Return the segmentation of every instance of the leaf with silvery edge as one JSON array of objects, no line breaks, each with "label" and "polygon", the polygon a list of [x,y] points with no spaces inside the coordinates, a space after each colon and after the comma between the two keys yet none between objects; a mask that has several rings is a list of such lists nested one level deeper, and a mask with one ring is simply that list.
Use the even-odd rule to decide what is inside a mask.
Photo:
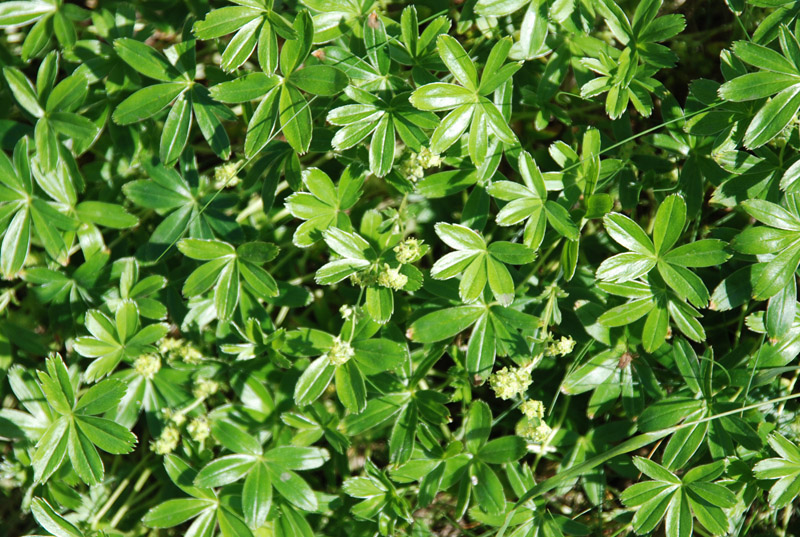
[{"label": "leaf with silvery edge", "polygon": [[473,163],[478,167],[487,156],[488,146],[485,136],[487,129],[505,143],[512,144],[516,142],[516,136],[495,104],[485,97],[500,87],[521,67],[521,63],[505,70],[503,65],[511,46],[511,38],[504,38],[497,43],[490,54],[491,63],[479,81],[475,64],[458,41],[449,35],[440,35],[436,43],[440,57],[459,84],[435,82],[421,86],[412,93],[409,100],[414,107],[424,111],[450,111],[432,133],[430,148],[434,153],[443,153],[451,146],[469,129],[469,154]]},{"label": "leaf with silvery edge", "polygon": [[601,263],[596,274],[600,280],[621,283],[642,278],[655,268],[666,283],[680,298],[687,300],[696,307],[704,307],[708,304],[709,293],[703,282],[688,268],[717,266],[723,263],[732,255],[726,251],[726,242],[716,239],[704,239],[680,246],[674,246],[682,234],[686,219],[686,204],[681,196],[674,194],[669,196],[661,203],[656,214],[652,242],[639,225],[620,213],[610,213],[604,217],[605,230],[616,242],[632,251],[612,256]]},{"label": "leaf with silvery edge", "polygon": [[436,262],[431,270],[431,277],[438,279],[450,279],[461,273],[462,277],[459,289],[462,300],[467,303],[473,302],[481,296],[487,282],[495,297],[501,305],[508,306],[513,302],[515,291],[513,280],[505,264],[521,265],[529,263],[535,258],[535,251],[525,245],[502,241],[497,241],[488,245],[480,234],[465,226],[440,222],[434,227],[439,238],[456,251],[445,255]]}]

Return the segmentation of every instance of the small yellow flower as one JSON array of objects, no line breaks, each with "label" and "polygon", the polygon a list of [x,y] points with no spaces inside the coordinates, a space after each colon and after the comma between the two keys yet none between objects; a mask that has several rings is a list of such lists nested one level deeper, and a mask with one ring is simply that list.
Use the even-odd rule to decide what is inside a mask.
[{"label": "small yellow flower", "polygon": [[210,426],[206,416],[199,416],[192,419],[187,427],[187,431],[193,440],[199,443],[207,439],[210,434]]},{"label": "small yellow flower", "polygon": [[517,435],[524,438],[529,441],[535,443],[542,443],[546,441],[552,433],[552,429],[544,422],[538,419],[532,419],[524,418],[517,426],[516,431]]},{"label": "small yellow flower", "polygon": [[393,251],[395,252],[397,261],[402,264],[406,264],[411,263],[419,259],[422,254],[421,247],[423,241],[413,238],[407,238],[394,247]]},{"label": "small yellow flower", "polygon": [[384,287],[390,288],[394,290],[399,290],[403,288],[408,281],[408,277],[405,275],[400,273],[398,268],[391,268],[388,264],[384,264],[384,268],[378,276],[378,284]]},{"label": "small yellow flower", "polygon": [[489,382],[497,397],[504,399],[510,399],[520,394],[524,394],[532,382],[530,369],[526,367],[520,367],[511,369],[505,367],[491,375]]},{"label": "small yellow flower", "polygon": [[151,450],[160,455],[165,455],[174,451],[177,447],[180,440],[180,431],[175,427],[170,425],[165,428],[157,440],[151,444]]},{"label": "small yellow flower", "polygon": [[163,338],[159,344],[159,352],[162,354],[167,354],[171,352],[175,352],[179,350],[183,347],[184,343],[183,339],[169,338]]},{"label": "small yellow flower", "polygon": [[215,168],[214,172],[215,188],[219,189],[220,188],[232,187],[239,183],[237,176],[236,178],[239,168],[239,164],[236,162],[227,162]]},{"label": "small yellow flower", "polygon": [[219,390],[220,386],[219,382],[211,379],[199,378],[201,379],[196,380],[193,390],[193,395],[197,398],[206,398],[214,394]]},{"label": "small yellow flower", "polygon": [[161,361],[159,356],[152,354],[147,354],[138,357],[134,362],[134,369],[138,374],[147,379],[152,379],[160,371],[161,365]]},{"label": "small yellow flower", "polygon": [[173,423],[179,427],[183,425],[186,420],[186,416],[180,411],[176,412],[168,408],[163,410],[163,414],[165,418]]},{"label": "small yellow flower", "polygon": [[347,362],[354,356],[355,352],[352,346],[347,341],[343,341],[340,337],[335,337],[333,345],[326,356],[327,356],[331,364],[336,365],[341,365]]},{"label": "small yellow flower", "polygon": [[575,345],[575,341],[570,337],[562,336],[560,340],[551,344],[550,345],[547,350],[547,354],[551,356],[564,356],[570,353],[573,349]]},{"label": "small yellow flower", "polygon": [[350,320],[355,314],[355,310],[352,306],[348,305],[342,305],[339,310],[342,317],[345,320]]},{"label": "small yellow flower", "polygon": [[434,167],[438,167],[442,164],[442,160],[440,154],[432,152],[428,147],[422,147],[417,157],[418,162],[426,169]]},{"label": "small yellow flower", "polygon": [[544,406],[542,402],[538,400],[525,400],[520,407],[521,412],[530,419],[536,418],[541,420],[544,416],[545,411]]}]

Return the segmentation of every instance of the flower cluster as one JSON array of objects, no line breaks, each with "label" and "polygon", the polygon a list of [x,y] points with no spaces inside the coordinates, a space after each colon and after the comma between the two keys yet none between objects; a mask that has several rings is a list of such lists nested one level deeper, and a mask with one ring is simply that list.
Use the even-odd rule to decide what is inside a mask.
[{"label": "flower cluster", "polygon": [[163,429],[163,430],[159,436],[151,445],[151,450],[159,455],[165,455],[173,452],[177,447],[181,438],[179,429],[173,425],[169,425]]},{"label": "flower cluster", "polygon": [[414,182],[421,180],[424,176],[424,171],[427,169],[440,166],[442,164],[442,160],[439,154],[432,152],[428,147],[422,147],[419,153],[411,152],[405,160],[400,164],[400,173],[405,177]]},{"label": "flower cluster", "polygon": [[563,336],[558,341],[554,341],[548,345],[546,352],[548,356],[565,356],[570,353],[571,353],[575,345],[575,341],[571,337]]},{"label": "flower cluster", "polygon": [[399,263],[404,264],[412,263],[418,260],[424,253],[422,247],[423,241],[412,237],[404,240],[395,246],[393,250],[395,253],[396,258]]},{"label": "flower cluster", "polygon": [[408,283],[408,277],[400,272],[400,268],[391,268],[388,264],[384,264],[383,270],[379,273],[378,280],[378,284],[384,287],[390,288],[394,290],[400,290]]},{"label": "flower cluster", "polygon": [[207,439],[210,434],[210,427],[209,422],[206,416],[199,416],[192,419],[186,428],[187,431],[193,440],[200,443]]},{"label": "flower cluster", "polygon": [[195,381],[193,391],[193,395],[199,399],[204,399],[214,394],[220,389],[220,383],[212,379],[200,378]]},{"label": "flower cluster", "polygon": [[335,337],[333,345],[326,355],[331,364],[336,365],[340,365],[344,364],[354,356],[355,351],[348,341],[344,341],[339,337]]},{"label": "flower cluster", "polygon": [[159,356],[154,354],[145,354],[135,359],[134,364],[134,369],[138,374],[147,379],[151,379],[161,370],[161,360]]},{"label": "flower cluster", "polygon": [[497,397],[504,399],[510,399],[518,395],[523,395],[532,382],[530,367],[518,367],[510,369],[505,367],[491,375],[489,382]]}]

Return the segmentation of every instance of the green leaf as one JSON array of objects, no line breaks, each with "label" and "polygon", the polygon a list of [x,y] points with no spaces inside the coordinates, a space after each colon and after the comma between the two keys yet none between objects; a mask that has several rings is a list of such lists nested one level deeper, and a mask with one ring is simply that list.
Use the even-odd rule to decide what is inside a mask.
[{"label": "green leaf", "polygon": [[250,470],[245,479],[242,491],[242,509],[247,525],[252,528],[258,528],[264,525],[272,504],[272,485],[268,469],[265,464],[258,463]]},{"label": "green leaf", "polygon": [[526,443],[523,438],[516,436],[505,436],[490,441],[480,448],[477,455],[480,460],[488,464],[499,464],[517,461],[527,453]]},{"label": "green leaf", "polygon": [[405,406],[396,420],[391,432],[389,439],[389,450],[391,462],[398,465],[408,462],[413,454],[414,444],[418,424],[417,411],[416,405],[411,404]]},{"label": "green leaf", "polygon": [[605,229],[612,238],[621,245],[628,249],[645,256],[653,255],[656,252],[653,244],[641,228],[629,218],[619,213],[612,213],[607,215],[603,218]]},{"label": "green leaf", "polygon": [[148,86],[134,93],[117,106],[112,116],[114,121],[120,125],[126,125],[149,118],[159,112],[177,97],[187,90],[187,86],[182,83],[165,83]]},{"label": "green leaf", "polygon": [[653,234],[653,238],[656,254],[662,255],[671,249],[677,241],[683,231],[687,211],[686,204],[682,197],[678,195],[670,195],[660,204],[655,219]]},{"label": "green leaf", "polygon": [[299,406],[304,406],[309,404],[316,400],[324,391],[328,386],[333,378],[336,368],[332,365],[325,355],[313,361],[305,370],[298,380],[295,386],[294,395],[295,404]]},{"label": "green leaf", "polygon": [[738,41],[733,44],[733,53],[740,59],[746,63],[763,70],[779,73],[794,75],[800,74],[800,71],[788,60],[775,51],[764,46],[754,43],[746,41]]},{"label": "green leaf", "polygon": [[485,309],[481,306],[459,306],[453,308],[449,308],[430,313],[416,320],[409,329],[411,340],[422,343],[430,343],[450,339],[470,326],[484,313]]},{"label": "green leaf", "polygon": [[[55,536],[60,537],[83,537],[83,533],[75,526],[56,512],[45,499],[35,497],[31,503],[31,511],[37,523],[43,528]],[[0,8],[0,13],[2,13],[2,8]]]},{"label": "green leaf", "polygon": [[410,103],[415,107],[421,110],[434,111],[440,111],[449,110],[464,105],[470,105],[476,101],[475,93],[463,87],[454,84],[440,83],[431,83],[423,86],[414,91],[409,98]]},{"label": "green leaf", "polygon": [[353,413],[359,413],[365,409],[367,400],[366,397],[366,388],[363,376],[354,361],[351,360],[335,368],[335,384],[338,398],[346,408]]},{"label": "green leaf", "polygon": [[169,166],[174,164],[182,152],[188,140],[190,127],[192,122],[192,110],[191,99],[187,97],[187,93],[182,93],[173,104],[167,117],[162,133],[159,151],[159,158],[165,165]]},{"label": "green leaf", "polygon": [[32,84],[22,72],[13,67],[3,67],[3,73],[7,83],[13,95],[22,108],[31,114],[36,117],[43,117],[45,113],[40,104],[35,90]]},{"label": "green leaf", "polygon": [[309,106],[302,94],[293,86],[285,85],[280,89],[279,105],[279,118],[282,131],[286,139],[295,151],[302,154],[308,151],[312,136],[312,118]]},{"label": "green leaf", "polygon": [[377,177],[383,177],[390,172],[395,158],[395,126],[389,114],[382,117],[375,128],[370,147],[369,161],[371,170]]},{"label": "green leaf", "polygon": [[730,258],[730,254],[725,251],[726,243],[720,240],[714,239],[704,239],[675,248],[664,255],[663,259],[668,262],[683,267],[707,267],[720,265]]},{"label": "green leaf", "polygon": [[774,138],[790,123],[800,108],[800,85],[795,85],[784,90],[779,93],[758,111],[750,123],[744,137],[744,144],[747,148],[754,149],[762,146]]},{"label": "green leaf", "polygon": [[440,35],[437,40],[437,49],[442,60],[458,82],[473,92],[477,91],[478,85],[477,71],[474,64],[466,52],[458,41],[449,35]]},{"label": "green leaf", "polygon": [[142,523],[148,527],[155,528],[166,528],[176,526],[186,521],[196,517],[207,510],[213,510],[214,504],[211,500],[190,498],[168,500],[150,509],[142,519]]},{"label": "green leaf", "polygon": [[341,70],[331,66],[323,65],[314,65],[312,66],[307,66],[291,73],[288,79],[288,81],[307,93],[326,96],[335,95],[339,93],[348,85],[349,81],[348,76]]},{"label": "green leaf", "polygon": [[470,478],[473,484],[473,492],[480,508],[489,513],[499,513],[503,512],[505,505],[505,497],[503,491],[502,485],[496,474],[491,470],[489,466],[480,461],[476,461],[470,467]]},{"label": "green leaf", "polygon": [[297,35],[297,37],[284,43],[280,53],[280,63],[282,72],[287,76],[291,74],[296,68],[304,62],[310,51],[311,46],[314,33],[314,25],[311,17],[306,10],[302,10],[297,15],[292,26]]},{"label": "green leaf", "polygon": [[134,39],[124,37],[114,40],[114,47],[119,57],[134,69],[145,76],[164,82],[171,82],[179,78],[180,74],[162,55],[158,54],[155,50],[143,43]]},{"label": "green leaf", "polygon": [[749,73],[729,81],[720,86],[718,92],[721,98],[728,101],[741,102],[765,98],[771,96],[800,82],[800,76],[796,75],[761,71],[762,72]]},{"label": "green leaf", "polygon": [[246,455],[234,454],[221,457],[210,462],[201,469],[197,474],[194,481],[195,485],[202,488],[209,488],[222,486],[237,481],[246,475],[254,465],[258,464],[256,459],[251,455]]},{"label": "green leaf", "polygon": [[83,415],[76,418],[75,422],[80,429],[91,442],[102,450],[112,454],[126,454],[132,451],[137,440],[136,436],[123,426],[108,419]]},{"label": "green leaf", "polygon": [[317,499],[311,488],[302,478],[292,471],[277,468],[269,464],[267,466],[273,486],[284,499],[299,508],[308,511],[316,511],[318,506]]},{"label": "green leaf", "polygon": [[482,401],[478,400],[473,402],[468,411],[464,428],[465,432],[464,436],[467,449],[472,453],[477,454],[481,448],[485,446],[491,431],[492,425],[492,413],[487,404]]}]

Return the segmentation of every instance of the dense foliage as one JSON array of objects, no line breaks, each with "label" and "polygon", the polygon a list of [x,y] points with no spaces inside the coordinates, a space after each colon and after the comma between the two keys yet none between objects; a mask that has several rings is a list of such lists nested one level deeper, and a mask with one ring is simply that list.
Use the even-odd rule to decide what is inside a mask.
[{"label": "dense foliage", "polygon": [[0,3],[0,359],[0,535],[274,537],[662,535],[666,537],[800,535],[800,420],[797,415],[800,338],[797,281],[800,249],[800,4],[793,0],[432,0],[414,5],[372,0],[13,0]]}]

